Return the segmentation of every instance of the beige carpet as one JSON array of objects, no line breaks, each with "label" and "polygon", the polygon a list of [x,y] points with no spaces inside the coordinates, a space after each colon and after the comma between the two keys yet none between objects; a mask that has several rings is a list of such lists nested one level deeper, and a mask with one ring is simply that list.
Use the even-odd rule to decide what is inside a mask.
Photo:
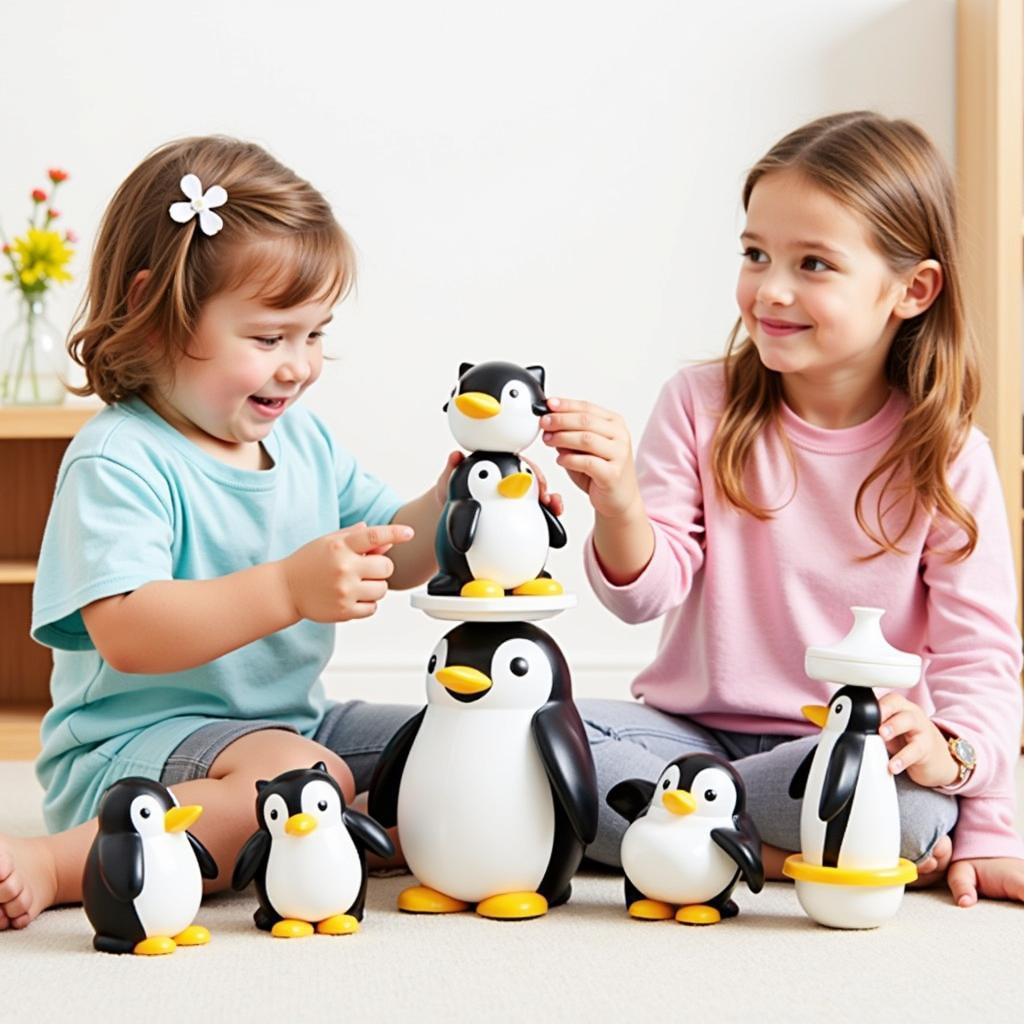
[{"label": "beige carpet", "polygon": [[[817,927],[802,914],[791,886],[770,883],[757,897],[738,887],[739,919],[708,929],[634,922],[624,915],[619,877],[590,872],[577,879],[573,901],[541,920],[511,924],[489,922],[467,914],[436,919],[402,915],[392,908],[407,877],[371,879],[364,928],[354,937],[277,941],[251,926],[252,893],[208,900],[197,919],[214,933],[211,945],[156,959],[108,956],[91,951],[91,933],[80,907],[47,912],[26,931],[0,933],[0,1021],[192,1021],[196,1022],[445,1020],[450,1021],[780,1021],[935,1022],[952,1019],[1018,1022],[1024,1019],[1024,907],[988,902],[964,911],[952,905],[945,891],[909,892],[895,921],[873,932],[837,932]],[[0,830],[28,834],[40,828],[40,791],[27,763],[0,763]]]}]

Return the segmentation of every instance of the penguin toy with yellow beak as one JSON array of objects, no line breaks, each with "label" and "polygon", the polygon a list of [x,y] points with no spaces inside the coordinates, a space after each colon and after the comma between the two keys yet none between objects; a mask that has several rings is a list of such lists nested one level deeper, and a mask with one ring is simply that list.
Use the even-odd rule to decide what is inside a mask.
[{"label": "penguin toy with yellow beak", "polygon": [[174,795],[160,783],[140,777],[128,777],[115,782],[103,795],[98,814],[98,831],[88,853],[83,878],[83,908],[95,932],[93,944],[98,951],[120,954],[160,955],[173,952],[179,945],[203,945],[210,940],[208,929],[193,924],[202,899],[202,879],[216,879],[218,868],[208,851],[187,829],[203,813],[200,806],[179,806]]},{"label": "penguin toy with yellow beak", "polygon": [[564,590],[544,569],[550,548],[562,548],[566,543],[566,532],[557,518],[539,499],[539,485],[531,467],[515,454],[492,451],[476,451],[457,466],[449,481],[447,503],[438,524],[434,548],[440,570],[426,587],[430,595],[501,599],[509,593],[519,596],[558,596]]},{"label": "penguin toy with yellow beak", "polygon": [[625,899],[628,912],[634,919],[655,920],[675,919],[680,923],[698,925],[713,924],[738,914],[737,905],[730,897],[741,875],[753,893],[761,891],[764,881],[760,836],[745,809],[745,791],[742,780],[730,763],[710,753],[686,754],[668,764],[656,783],[635,779],[620,782],[607,793],[607,804],[630,823],[621,842],[621,859],[625,877]]},{"label": "penguin toy with yellow beak", "polygon": [[491,361],[480,364],[462,363],[459,369],[459,378],[443,408],[447,412],[450,429],[457,442],[468,451],[497,451],[518,454],[536,439],[540,429],[539,420],[548,410],[544,392],[545,372],[541,366],[523,367],[513,363],[501,361]]},{"label": "penguin toy with yellow beak", "polygon": [[302,938],[313,934],[340,935],[355,933],[363,916],[366,887],[366,848],[384,858],[395,853],[390,837],[375,820],[346,806],[342,791],[322,761],[310,768],[286,771],[270,781],[257,781],[256,815],[259,827],[239,852],[232,879],[233,889],[242,890],[255,878],[260,905],[253,917],[257,927],[279,938]]},{"label": "penguin toy with yellow beak", "polygon": [[568,664],[553,639],[537,627],[525,622],[464,623],[451,630],[437,645],[427,664],[427,706],[397,732],[380,757],[370,788],[369,812],[387,827],[397,824],[405,859],[420,883],[399,895],[399,910],[416,913],[446,913],[474,908],[480,916],[502,919],[531,919],[570,899],[571,879],[597,829],[596,774],[584,727],[572,699]]}]

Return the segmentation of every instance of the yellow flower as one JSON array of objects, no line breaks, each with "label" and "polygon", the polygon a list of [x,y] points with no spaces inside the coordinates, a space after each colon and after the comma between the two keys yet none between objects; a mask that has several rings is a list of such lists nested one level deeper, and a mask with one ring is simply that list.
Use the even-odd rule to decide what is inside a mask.
[{"label": "yellow flower", "polygon": [[22,285],[30,287],[50,281],[65,282],[72,280],[72,276],[65,268],[73,256],[73,252],[58,232],[39,228],[29,228],[25,235],[14,238],[12,244],[13,253]]}]

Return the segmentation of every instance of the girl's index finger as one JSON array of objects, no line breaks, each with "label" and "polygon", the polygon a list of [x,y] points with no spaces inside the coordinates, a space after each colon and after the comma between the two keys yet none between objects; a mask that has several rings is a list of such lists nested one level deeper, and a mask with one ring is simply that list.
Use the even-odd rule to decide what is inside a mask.
[{"label": "girl's index finger", "polygon": [[554,413],[587,413],[602,418],[610,418],[613,413],[592,403],[582,400],[555,397],[546,399],[549,409]]}]

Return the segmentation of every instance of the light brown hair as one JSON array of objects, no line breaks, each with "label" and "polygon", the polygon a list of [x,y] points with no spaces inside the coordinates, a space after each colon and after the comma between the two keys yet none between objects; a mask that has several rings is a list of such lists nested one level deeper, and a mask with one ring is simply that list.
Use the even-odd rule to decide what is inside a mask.
[{"label": "light brown hair", "polygon": [[[891,120],[871,112],[859,111],[823,117],[787,134],[748,172],[742,195],[745,211],[756,183],[768,173],[791,169],[863,218],[877,248],[895,273],[905,272],[927,258],[938,261],[943,271],[942,290],[926,311],[901,323],[892,342],[885,366],[887,382],[907,395],[909,408],[894,441],[858,488],[854,509],[858,524],[879,549],[868,557],[897,552],[919,513],[941,515],[963,530],[966,542],[951,554],[957,560],[968,557],[977,542],[977,525],[971,513],[955,496],[946,478],[947,467],[964,444],[980,394],[976,345],[966,323],[960,265],[955,193],[949,169],[923,130],[906,120]],[[771,426],[779,431],[795,474],[795,459],[779,423],[782,394],[781,374],[765,368],[749,335],[740,339],[741,320],[734,327],[723,359],[726,403],[712,443],[712,467],[717,484],[729,504],[760,519],[771,519],[773,510],[757,505],[745,494],[743,472],[759,433]],[[874,524],[869,524],[861,506],[868,487],[881,479]],[[897,507],[907,516],[893,537],[885,522]]]},{"label": "light brown hair", "polygon": [[[224,136],[192,137],[168,143],[149,154],[116,191],[105,212],[93,252],[88,286],[68,341],[68,353],[85,371],[87,384],[70,390],[80,395],[96,394],[107,404],[145,393],[184,357],[204,303],[214,295],[251,283],[267,306],[284,309],[310,300],[342,297],[353,284],[355,263],[352,247],[322,194],[259,146]],[[180,225],[169,216],[169,205],[185,199],[180,186],[183,175],[196,174],[205,190],[217,183],[227,191],[228,199],[217,211],[225,224],[219,233],[208,237],[200,229],[197,216]],[[141,270],[150,272],[143,285],[132,292],[133,282]]]}]

